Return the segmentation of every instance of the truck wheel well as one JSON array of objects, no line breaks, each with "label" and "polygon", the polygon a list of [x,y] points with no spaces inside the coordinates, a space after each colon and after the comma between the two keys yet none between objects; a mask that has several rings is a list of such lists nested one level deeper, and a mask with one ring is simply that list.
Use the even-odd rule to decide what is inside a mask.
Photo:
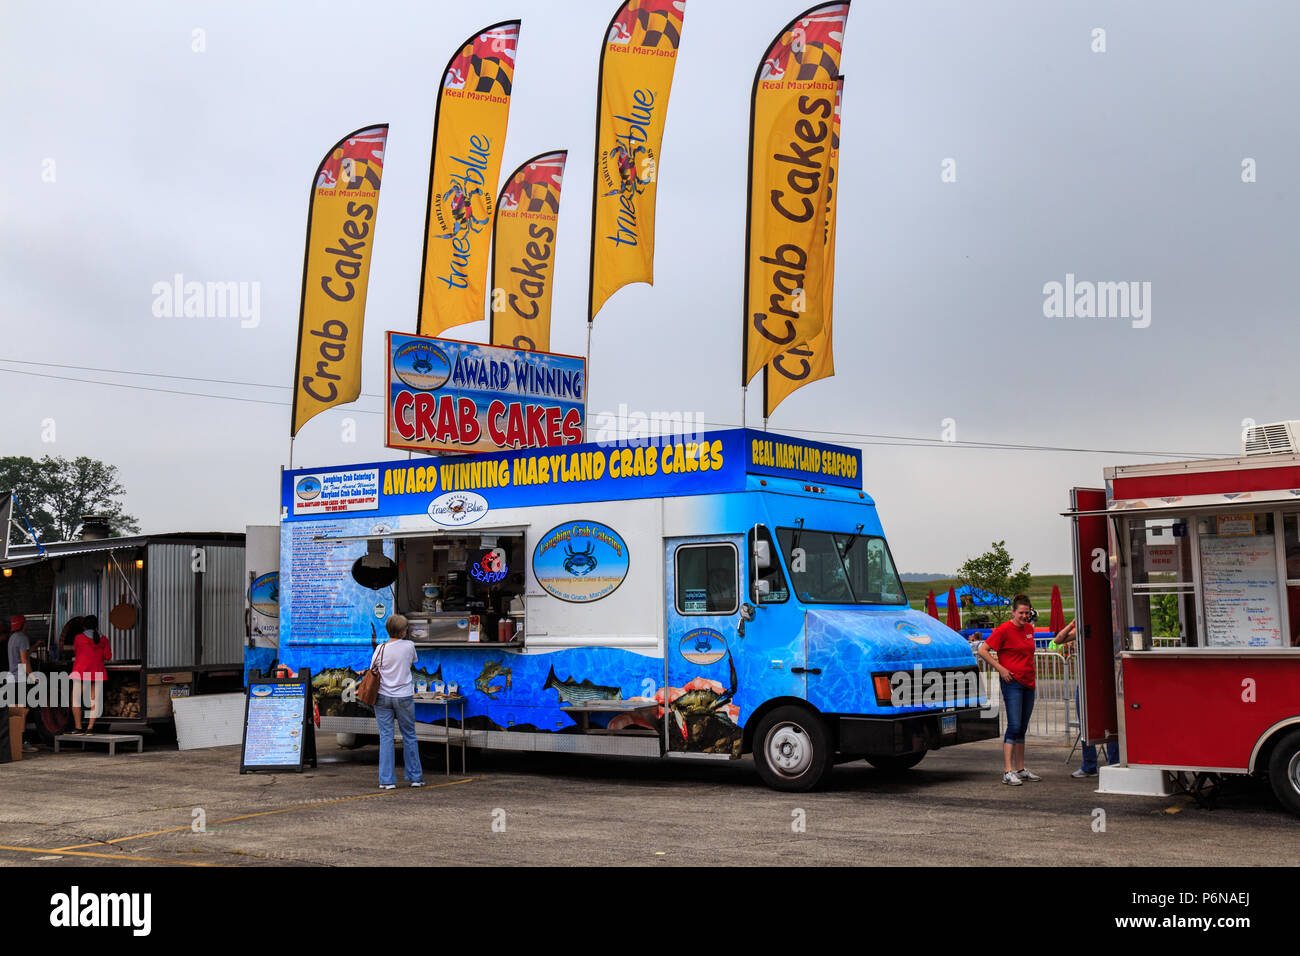
[{"label": "truck wheel well", "polygon": [[1293,721],[1274,726],[1259,745],[1253,764],[1253,773],[1258,774],[1266,773],[1274,749],[1279,741],[1290,732],[1300,727],[1300,722]]},{"label": "truck wheel well", "polygon": [[768,712],[783,706],[796,706],[822,718],[831,742],[831,749],[833,754],[838,743],[838,721],[826,720],[818,709],[802,698],[785,696],[769,699],[756,708],[749,716],[744,724],[742,743],[742,753],[751,753],[754,732]]}]

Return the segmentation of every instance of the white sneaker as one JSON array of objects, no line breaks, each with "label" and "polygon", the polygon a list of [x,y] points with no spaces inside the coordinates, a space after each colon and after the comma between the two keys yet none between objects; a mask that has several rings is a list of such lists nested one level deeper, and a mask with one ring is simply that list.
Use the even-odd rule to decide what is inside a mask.
[{"label": "white sneaker", "polygon": [[1016,773],[1007,771],[1003,774],[1002,783],[1014,786],[1024,785],[1021,779]]},{"label": "white sneaker", "polygon": [[386,785],[380,784],[379,787],[380,790],[392,790],[396,789],[396,784],[390,784]]},{"label": "white sneaker", "polygon": [[1029,781],[1034,782],[1041,781],[1041,777],[1026,769],[1023,768],[1016,772],[1021,781]]},{"label": "white sneaker", "polygon": [[1080,768],[1071,773],[1071,777],[1077,779],[1081,779],[1093,777],[1097,777],[1098,775],[1097,771],[1088,772]]}]

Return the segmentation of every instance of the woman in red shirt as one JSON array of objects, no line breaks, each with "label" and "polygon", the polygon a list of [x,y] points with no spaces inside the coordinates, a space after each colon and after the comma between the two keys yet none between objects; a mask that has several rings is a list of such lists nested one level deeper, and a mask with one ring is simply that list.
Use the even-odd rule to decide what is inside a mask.
[{"label": "woman in red shirt", "polygon": [[[73,699],[74,734],[93,733],[95,719],[99,715],[100,703],[97,699],[106,679],[105,661],[111,660],[111,650],[108,640],[97,632],[97,616],[91,615],[82,619],[84,632],[77,635],[74,641],[75,658],[71,675]],[[84,680],[88,684],[89,700],[88,724],[84,732],[82,728],[81,695],[81,685]]]},{"label": "woman in red shirt", "polygon": [[[1015,786],[1021,785],[1027,781],[1038,781],[1042,778],[1024,768],[1025,734],[1033,708],[1036,683],[1034,629],[1032,622],[1033,611],[1029,598],[1021,593],[1012,600],[1012,620],[1000,625],[978,649],[979,656],[997,670],[1001,680],[1002,698],[1006,713],[1007,724],[1004,736],[1004,775],[1001,782]],[[989,651],[996,651],[998,655],[995,660]]]}]

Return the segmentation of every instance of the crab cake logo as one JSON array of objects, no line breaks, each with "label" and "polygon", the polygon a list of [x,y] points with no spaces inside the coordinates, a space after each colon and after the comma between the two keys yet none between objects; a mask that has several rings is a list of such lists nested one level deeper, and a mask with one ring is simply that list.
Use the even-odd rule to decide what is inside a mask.
[{"label": "crab cake logo", "polygon": [[450,377],[452,369],[450,360],[439,347],[429,342],[419,340],[406,343],[395,352],[392,362],[394,374],[406,385],[418,391],[433,391],[442,387]]},{"label": "crab cake logo", "polygon": [[311,500],[316,498],[320,495],[322,488],[321,480],[314,476],[306,476],[299,480],[295,487],[295,492],[298,498],[305,501]]},{"label": "crab cake logo", "polygon": [[909,622],[900,620],[895,623],[895,629],[906,638],[919,645],[927,645],[931,643],[931,637]]},{"label": "crab cake logo", "polygon": [[679,643],[679,651],[682,657],[693,664],[704,665],[716,663],[725,655],[727,647],[725,639],[720,632],[709,628],[696,628],[684,635]]},{"label": "crab cake logo", "polygon": [[480,495],[472,492],[452,492],[440,496],[432,501],[428,507],[428,515],[435,523],[449,527],[457,527],[472,524],[482,518],[489,509],[488,501]]},{"label": "crab cake logo", "polygon": [[572,521],[556,526],[543,536],[534,550],[532,562],[533,572],[538,584],[549,593],[561,600],[573,603],[586,603],[603,598],[614,592],[628,575],[629,557],[626,543],[619,533],[609,526],[592,521]]},{"label": "crab cake logo", "polygon": [[271,685],[255,685],[250,688],[250,693],[253,697],[262,698],[266,698],[272,696],[275,688]]}]

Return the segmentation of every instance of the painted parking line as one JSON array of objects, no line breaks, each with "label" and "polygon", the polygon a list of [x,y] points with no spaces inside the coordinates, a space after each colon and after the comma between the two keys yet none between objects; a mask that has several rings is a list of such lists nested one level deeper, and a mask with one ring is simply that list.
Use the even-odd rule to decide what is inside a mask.
[{"label": "painted parking line", "polygon": [[[203,867],[225,867],[233,864],[201,862],[118,854],[99,853],[82,851],[56,850],[41,848],[20,847],[0,845],[0,851],[42,854],[57,854],[61,856],[89,857],[110,859],[120,861],[142,862]],[[43,857],[47,859],[54,857]]]},{"label": "painted parking line", "polygon": [[[260,817],[322,807],[341,803],[387,796],[391,797],[406,791],[382,791],[295,805],[288,807],[239,815],[211,822],[208,826],[215,827],[228,823]],[[145,832],[112,839],[41,851],[49,853],[62,853],[93,847],[111,845],[147,837],[192,830],[192,825],[183,825],[177,827]],[[464,778],[438,784],[426,784],[423,790],[440,789],[465,783],[474,782],[477,778]]]}]

